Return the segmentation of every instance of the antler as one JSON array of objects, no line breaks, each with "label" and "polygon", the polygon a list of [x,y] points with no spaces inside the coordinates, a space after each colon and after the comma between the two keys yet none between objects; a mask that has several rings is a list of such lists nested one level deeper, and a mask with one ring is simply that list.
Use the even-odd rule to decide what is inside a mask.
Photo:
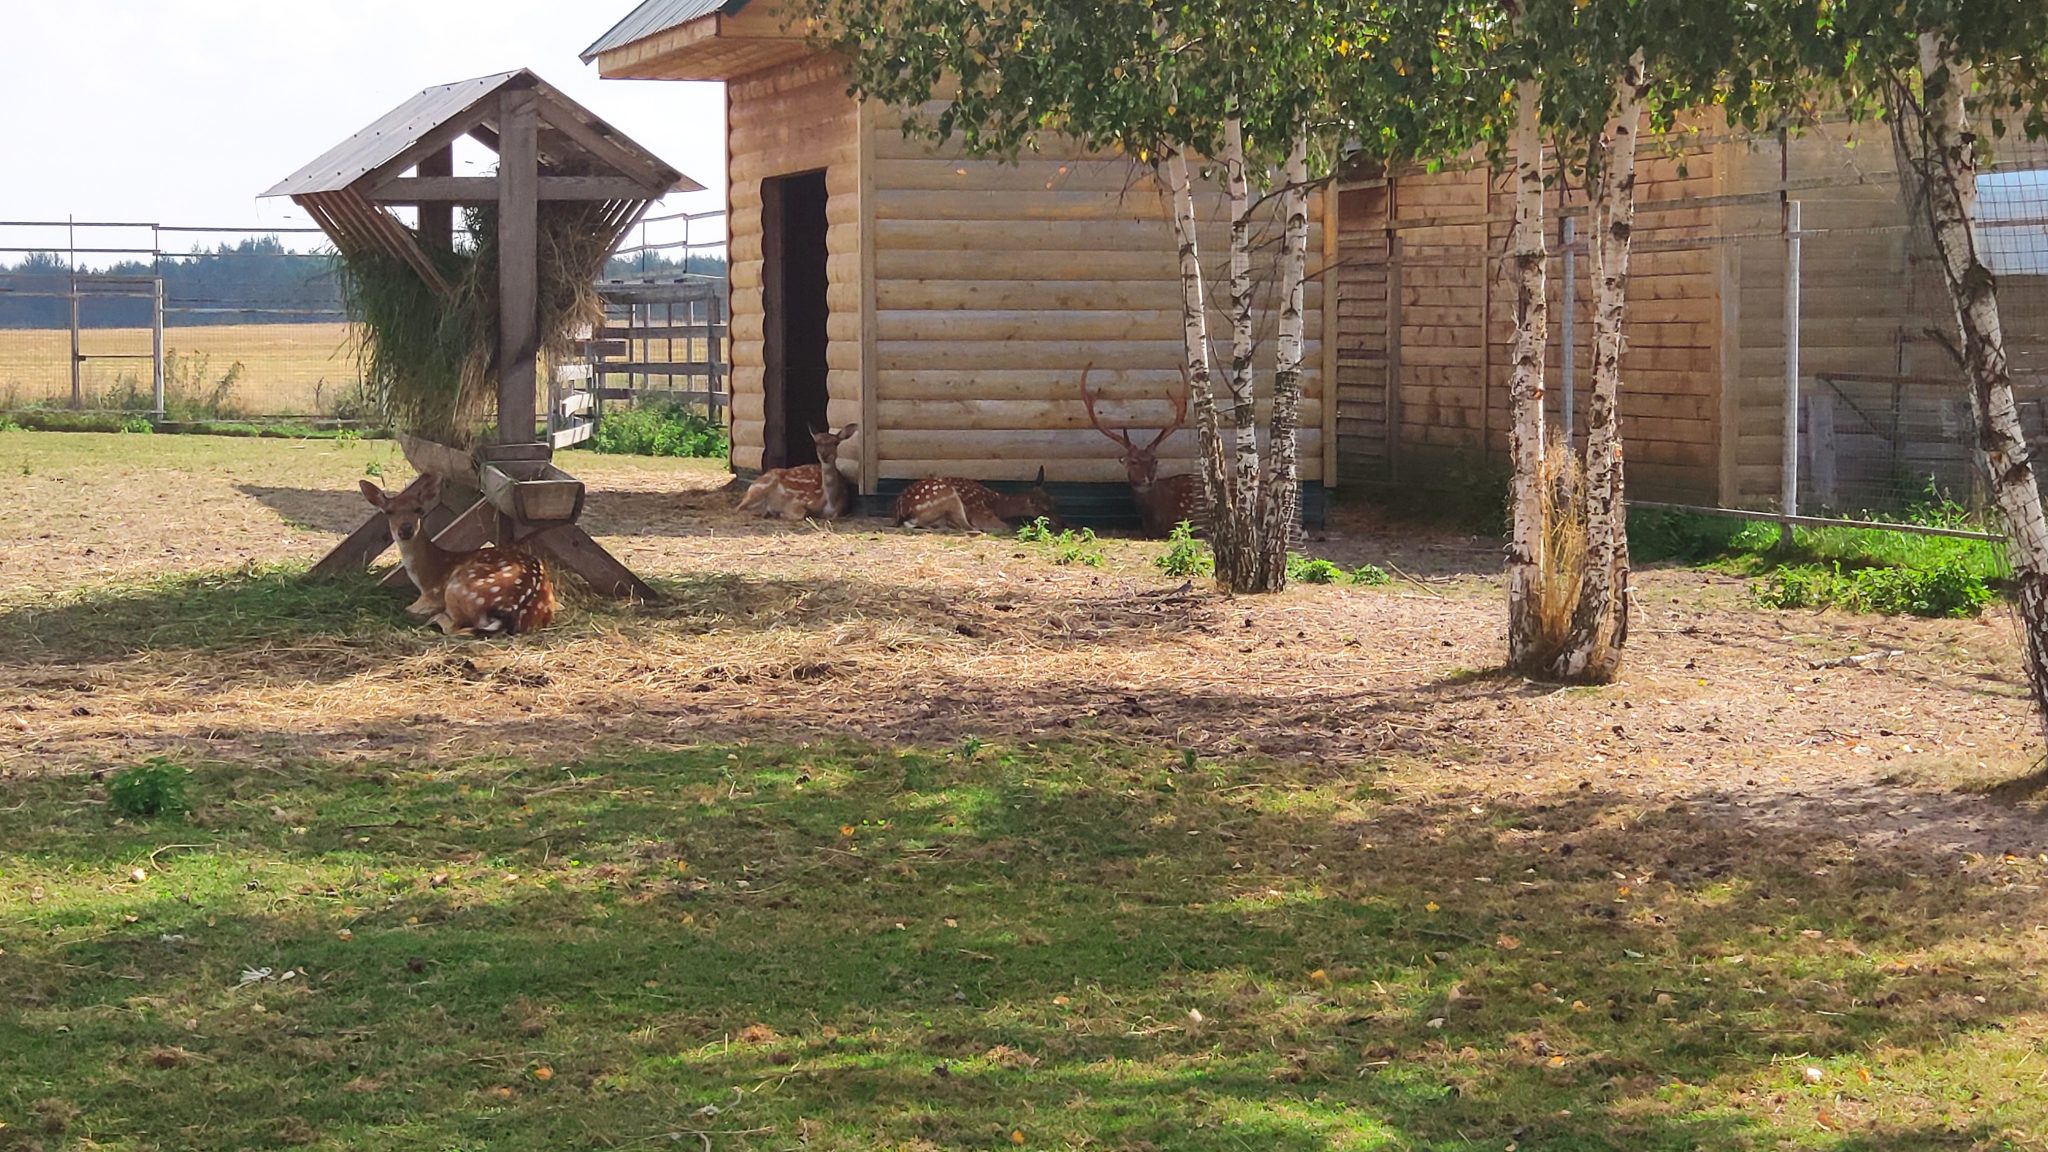
[{"label": "antler", "polygon": [[1146,450],[1151,451],[1157,448],[1171,435],[1186,423],[1190,395],[1193,387],[1185,363],[1181,367],[1185,388],[1178,394],[1170,397],[1175,405],[1175,416],[1172,422],[1157,434]]},{"label": "antler", "polygon": [[1096,408],[1096,396],[1088,389],[1088,379],[1093,367],[1092,361],[1081,371],[1080,388],[1086,409],[1092,424],[1096,430],[1128,450],[1136,451],[1136,447],[1130,439],[1127,431],[1123,432],[1114,431],[1103,425]]}]

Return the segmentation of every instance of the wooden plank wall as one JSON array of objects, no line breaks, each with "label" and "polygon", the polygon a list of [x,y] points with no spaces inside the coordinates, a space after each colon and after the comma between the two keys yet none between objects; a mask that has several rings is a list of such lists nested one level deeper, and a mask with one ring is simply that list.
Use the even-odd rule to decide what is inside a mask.
[{"label": "wooden plank wall", "polygon": [[[855,102],[847,95],[843,65],[829,56],[818,55],[736,79],[728,84],[729,216],[733,466],[758,470],[763,456],[764,412],[762,179],[824,169],[828,188],[828,416],[835,427],[860,419],[862,394],[860,116]],[[862,454],[858,437],[840,455],[842,470],[857,479]]]},{"label": "wooden plank wall", "polygon": [[[1469,166],[1357,184],[1342,192],[1337,417],[1341,482],[1440,483],[1448,464],[1483,460],[1505,465],[1508,443],[1508,387],[1514,308],[1503,265],[1513,197],[1484,167]],[[1718,251],[1710,245],[1688,246],[1688,240],[1713,234],[1718,210],[1683,208],[1684,200],[1717,194],[1719,181],[1711,146],[1693,146],[1667,153],[1647,152],[1640,163],[1638,240],[1647,242],[1633,256],[1624,374],[1623,422],[1632,490],[1647,498],[1713,501],[1718,480],[1719,334]],[[1578,257],[1575,348],[1579,430],[1590,385],[1592,275],[1584,253]],[[1562,398],[1563,260],[1550,261],[1551,320],[1548,377],[1554,428]],[[1581,240],[1585,236],[1584,194],[1552,192],[1546,208],[1553,250],[1561,243],[1561,210],[1578,214]]]},{"label": "wooden plank wall", "polygon": [[[894,119],[878,116],[872,130],[875,421],[879,478],[910,478],[940,473],[988,479],[1029,479],[1042,463],[1055,482],[1118,482],[1125,478],[1116,446],[1091,427],[1078,388],[1081,369],[1092,361],[1103,414],[1145,440],[1171,417],[1170,396],[1182,389],[1180,295],[1177,260],[1166,199],[1145,169],[1124,158],[1043,151],[1012,165],[965,159],[955,151],[904,139]],[[1312,200],[1305,393],[1301,408],[1301,469],[1307,481],[1324,477],[1322,283],[1324,197]],[[1205,200],[1202,242],[1214,292],[1227,286],[1221,195]],[[1184,430],[1161,447],[1162,474],[1195,470],[1195,438]],[[1270,317],[1261,332],[1261,381],[1269,391],[1273,341]],[[1228,329],[1220,310],[1211,315],[1212,334],[1227,361]],[[1272,311],[1270,259],[1259,266]]]}]

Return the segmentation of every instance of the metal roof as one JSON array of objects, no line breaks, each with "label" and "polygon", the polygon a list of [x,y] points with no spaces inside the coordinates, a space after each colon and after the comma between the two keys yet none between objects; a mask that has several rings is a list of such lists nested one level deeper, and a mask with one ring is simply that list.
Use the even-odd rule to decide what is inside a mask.
[{"label": "metal roof", "polygon": [[603,53],[661,33],[697,19],[715,14],[734,15],[744,8],[748,0],[645,0],[641,4],[581,53],[580,58],[587,64]]},{"label": "metal roof", "polygon": [[455,121],[496,121],[495,95],[507,87],[528,87],[536,93],[543,125],[573,119],[646,165],[648,171],[669,180],[662,191],[696,191],[703,187],[660,160],[526,68],[428,88],[382,116],[269,189],[261,197],[296,196],[338,191],[390,164],[427,135]]},{"label": "metal roof", "polygon": [[520,73],[515,71],[490,75],[429,88],[396,107],[262,194],[271,197],[338,190],[384,165],[430,131],[478,104]]}]

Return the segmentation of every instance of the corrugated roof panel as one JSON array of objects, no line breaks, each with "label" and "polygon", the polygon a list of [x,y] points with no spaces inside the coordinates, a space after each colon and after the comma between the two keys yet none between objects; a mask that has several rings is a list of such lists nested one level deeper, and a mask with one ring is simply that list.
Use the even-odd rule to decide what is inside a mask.
[{"label": "corrugated roof panel", "polygon": [[[530,71],[522,69],[429,88],[389,112],[263,193],[263,197],[312,195],[343,190],[392,161],[434,130],[457,119],[490,120],[497,108],[478,108],[515,81],[532,89],[540,99],[541,122],[561,130],[572,121],[639,163],[619,169],[621,174],[649,184],[651,193],[701,190],[702,186],[671,167]],[[580,153],[590,149],[572,139],[567,144]],[[599,155],[599,163],[618,168],[616,161]]]},{"label": "corrugated roof panel", "polygon": [[581,53],[581,59],[587,63],[603,53],[661,33],[696,19],[715,14],[735,14],[745,6],[748,0],[646,0]]},{"label": "corrugated roof panel", "polygon": [[519,73],[515,71],[480,77],[426,89],[362,129],[262,194],[266,197],[334,191],[345,187],[392,159],[427,132],[478,103]]}]

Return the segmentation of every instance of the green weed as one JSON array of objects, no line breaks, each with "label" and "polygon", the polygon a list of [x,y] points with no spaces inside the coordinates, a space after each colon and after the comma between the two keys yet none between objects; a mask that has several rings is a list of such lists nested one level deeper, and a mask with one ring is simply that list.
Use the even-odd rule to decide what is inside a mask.
[{"label": "green weed", "polygon": [[1063,566],[1076,564],[1096,568],[1103,568],[1107,562],[1099,541],[1092,529],[1063,529],[1056,533],[1052,531],[1046,518],[1041,517],[1019,526],[1016,537],[1020,542],[1038,545],[1055,564]]},{"label": "green weed", "polygon": [[1844,570],[1839,563],[1792,565],[1776,568],[1752,586],[1752,596],[1763,606],[1784,609],[1838,607],[1854,612],[1931,617],[1968,617],[1977,615],[1996,596],[1983,580],[1960,562],[1952,560],[1929,568],[1867,568]]},{"label": "green weed", "polygon": [[1208,545],[1196,537],[1191,523],[1183,520],[1170,532],[1168,549],[1153,562],[1166,576],[1183,579],[1211,576],[1214,570],[1213,555]]},{"label": "green weed", "polygon": [[590,448],[600,453],[692,458],[724,458],[730,449],[726,429],[702,414],[675,403],[658,400],[628,408],[621,407],[605,410],[589,442]]},{"label": "green weed", "polygon": [[109,804],[116,811],[130,817],[178,816],[188,812],[187,781],[189,770],[162,757],[153,757],[142,764],[123,769],[113,774],[108,783]]}]

